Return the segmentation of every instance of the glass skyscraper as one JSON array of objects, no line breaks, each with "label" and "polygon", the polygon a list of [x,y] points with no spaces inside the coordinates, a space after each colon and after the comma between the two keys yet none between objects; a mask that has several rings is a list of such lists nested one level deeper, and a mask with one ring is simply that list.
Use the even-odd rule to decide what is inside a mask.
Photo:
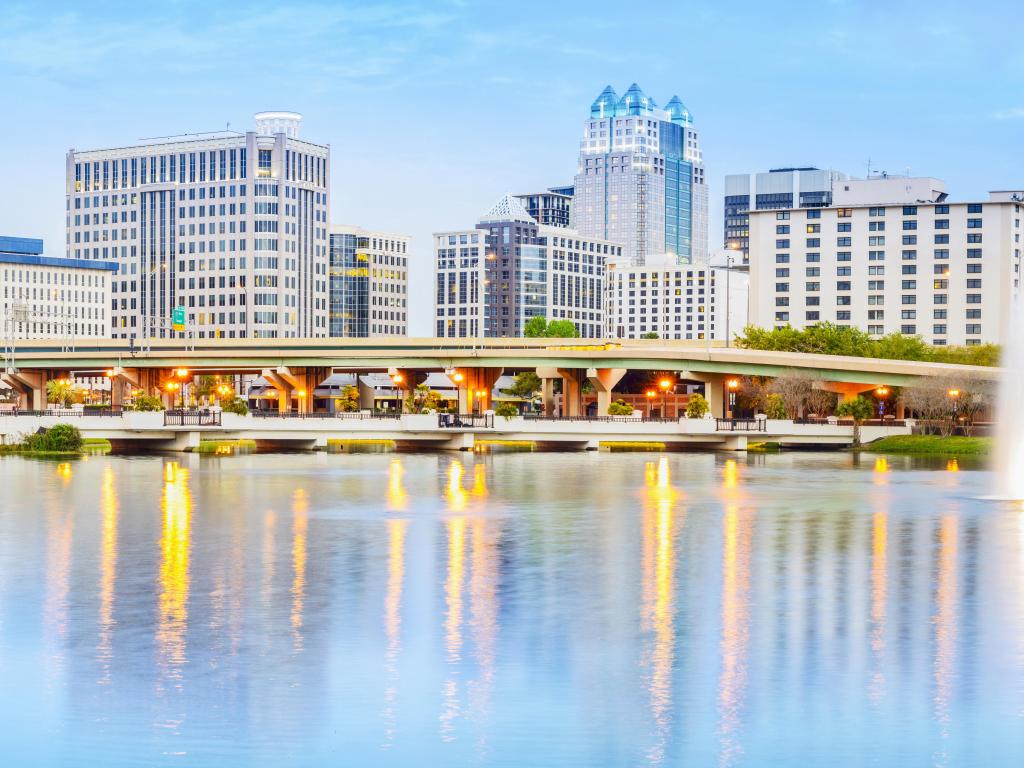
[{"label": "glass skyscraper", "polygon": [[407,336],[408,242],[407,236],[365,230],[354,226],[337,225],[331,228],[330,239],[329,293],[329,335],[335,337]]},{"label": "glass skyscraper", "polygon": [[574,225],[582,234],[623,244],[623,259],[636,265],[667,255],[682,264],[705,260],[708,252],[707,229],[708,196],[701,151],[692,116],[676,95],[662,109],[634,83],[621,98],[609,85],[592,104],[582,137],[573,205]]}]

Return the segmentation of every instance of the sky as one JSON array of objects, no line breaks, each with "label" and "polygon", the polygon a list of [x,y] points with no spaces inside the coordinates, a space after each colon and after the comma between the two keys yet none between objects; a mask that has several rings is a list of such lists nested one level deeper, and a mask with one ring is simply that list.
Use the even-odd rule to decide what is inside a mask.
[{"label": "sky", "polygon": [[410,309],[412,335],[429,335],[432,309],[431,232],[472,226],[505,192],[523,193],[572,182],[583,124],[593,100],[610,83],[620,94],[635,81],[660,105],[677,93],[691,112],[700,135],[711,199],[710,245],[721,246],[722,185],[724,175],[808,164],[863,176],[868,169],[944,178],[953,199],[980,198],[992,189],[1024,187],[1024,48],[1019,43],[1019,0],[759,0],[673,0],[643,3],[436,0],[432,2],[237,2],[23,3],[0,0],[5,35],[1,49],[0,234],[45,238],[48,255],[63,255],[65,152],[131,144],[142,138],[222,129],[249,130],[256,111],[282,109],[303,113],[302,138],[332,145],[332,221],[407,234],[412,238]]}]

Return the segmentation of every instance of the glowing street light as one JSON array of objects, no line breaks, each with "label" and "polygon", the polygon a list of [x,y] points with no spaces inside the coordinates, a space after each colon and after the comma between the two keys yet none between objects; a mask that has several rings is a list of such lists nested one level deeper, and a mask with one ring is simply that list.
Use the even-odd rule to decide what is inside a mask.
[{"label": "glowing street light", "polygon": [[883,386],[879,386],[875,391],[875,393],[878,397],[883,398],[887,396],[890,392],[889,388]]},{"label": "glowing street light", "polygon": [[669,391],[673,386],[674,382],[668,378],[662,378],[657,385],[661,388],[662,394],[662,407],[661,414],[662,418],[667,417],[667,395]]},{"label": "glowing street light", "polygon": [[728,418],[730,414],[734,412],[736,397],[736,393],[739,388],[740,384],[739,380],[735,378],[727,379],[726,385],[728,392],[726,400],[723,404],[723,418]]}]

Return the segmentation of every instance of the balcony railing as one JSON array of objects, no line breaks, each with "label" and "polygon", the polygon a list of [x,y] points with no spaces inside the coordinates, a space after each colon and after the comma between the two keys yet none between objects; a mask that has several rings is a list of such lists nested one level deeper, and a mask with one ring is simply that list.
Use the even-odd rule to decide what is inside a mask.
[{"label": "balcony railing", "polygon": [[164,411],[163,426],[221,426],[221,412],[207,409],[199,410],[188,410],[175,409]]},{"label": "balcony railing", "polygon": [[352,420],[387,419],[400,419],[400,413],[393,411],[369,411],[337,412],[321,411],[304,413],[295,411],[281,412],[274,410],[254,410],[249,413],[255,418],[274,419],[303,419],[326,420],[331,419]]},{"label": "balcony railing", "polygon": [[95,416],[104,417],[122,417],[122,410],[120,406],[106,408],[74,409],[54,409],[38,410],[11,408],[7,409],[0,409],[0,416],[48,416],[64,418],[69,417]]}]

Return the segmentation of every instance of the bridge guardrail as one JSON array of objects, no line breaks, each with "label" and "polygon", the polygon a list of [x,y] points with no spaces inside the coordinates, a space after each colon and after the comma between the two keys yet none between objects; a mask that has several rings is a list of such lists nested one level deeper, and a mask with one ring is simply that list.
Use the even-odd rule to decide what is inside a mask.
[{"label": "bridge guardrail", "polygon": [[476,428],[494,428],[494,414],[464,414],[438,413],[438,428],[445,429]]},{"label": "bridge guardrail", "polygon": [[103,409],[57,409],[37,410],[12,408],[0,410],[0,416],[49,416],[62,418],[69,417],[95,416],[104,417],[121,417],[123,412],[120,407]]},{"label": "bridge guardrail", "polygon": [[254,410],[249,412],[254,418],[277,419],[332,419],[355,420],[382,419],[399,419],[401,414],[394,412],[379,411],[367,412],[360,411],[348,412],[334,412],[322,411],[305,413],[293,411],[283,413],[269,410],[265,411]]},{"label": "bridge guardrail", "polygon": [[716,431],[721,432],[735,432],[739,431],[746,432],[766,432],[766,419],[730,419],[716,418]]},{"label": "bridge guardrail", "polygon": [[173,409],[164,411],[164,416],[163,420],[164,426],[221,426],[221,412],[212,410],[187,410]]}]

